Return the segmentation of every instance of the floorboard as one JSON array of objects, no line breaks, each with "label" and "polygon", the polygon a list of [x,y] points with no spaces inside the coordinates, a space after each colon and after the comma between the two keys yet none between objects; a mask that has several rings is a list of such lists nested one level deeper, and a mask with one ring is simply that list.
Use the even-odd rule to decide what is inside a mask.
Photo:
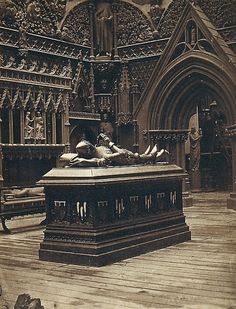
[{"label": "floorboard", "polygon": [[38,216],[26,220],[22,219],[14,220],[7,225],[14,231],[11,235],[0,234],[0,281],[3,291],[3,295],[12,309],[19,294],[28,293],[33,297],[40,298],[45,309],[72,309],[115,308],[134,309],[150,308],[221,309],[236,309],[236,240],[235,236],[236,226],[236,212],[226,208],[227,193],[200,193],[194,195],[194,206],[185,210],[186,220],[192,232],[192,240],[188,242],[145,254],[100,268],[39,261],[38,256],[39,245],[43,238],[43,229],[33,225],[43,219]]}]

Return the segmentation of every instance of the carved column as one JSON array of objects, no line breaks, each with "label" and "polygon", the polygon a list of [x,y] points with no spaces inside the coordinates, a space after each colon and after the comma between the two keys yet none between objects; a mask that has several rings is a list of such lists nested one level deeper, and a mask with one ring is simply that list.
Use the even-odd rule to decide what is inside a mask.
[{"label": "carved column", "polygon": [[54,109],[52,112],[52,144],[56,144],[56,115]]},{"label": "carved column", "polygon": [[113,14],[113,36],[114,52],[114,60],[119,60],[118,50],[117,45],[117,13],[119,8],[119,4],[118,3],[114,3],[112,6]]},{"label": "carved column", "polygon": [[90,36],[91,40],[90,45],[91,43],[90,55],[90,59],[93,60],[95,59],[94,54],[94,14],[95,8],[93,3],[89,3],[88,8],[89,8],[90,22]]},{"label": "carved column", "polygon": [[66,147],[66,152],[69,153],[70,151],[70,130],[69,113],[69,94],[66,95],[65,111],[64,120],[65,120],[64,125],[65,131],[64,136],[65,140],[64,140]]},{"label": "carved column", "polygon": [[3,49],[0,45],[0,66],[3,66],[4,62],[3,51]]},{"label": "carved column", "polygon": [[24,144],[25,130],[25,120],[24,111],[22,108],[20,111],[20,143],[23,144]]},{"label": "carved column", "polygon": [[3,180],[4,182],[3,175],[2,160],[3,160],[2,147],[1,143],[0,142],[0,207],[2,202],[2,197],[1,192],[3,185]]},{"label": "carved column", "polygon": [[139,100],[140,96],[140,92],[138,88],[138,86],[135,80],[132,83],[131,88],[131,92],[130,90],[131,96],[130,95],[131,99],[131,101],[132,113],[135,108]]},{"label": "carved column", "polygon": [[9,144],[13,144],[13,111],[11,107],[9,110]]},{"label": "carved column", "polygon": [[126,62],[122,66],[122,70],[120,83],[118,89],[118,115],[117,119],[118,125],[125,125],[133,122],[133,118],[132,115],[130,108],[130,102],[129,98],[130,94],[130,85],[128,69]]},{"label": "carved column", "polygon": [[133,148],[134,152],[138,152],[139,144],[139,139],[138,141],[139,135],[137,120],[133,120],[133,124],[134,136],[134,141]]},{"label": "carved column", "polygon": [[2,111],[0,108],[0,146],[2,142]]},{"label": "carved column", "polygon": [[226,130],[226,135],[231,138],[230,139],[232,148],[232,192],[231,192],[229,197],[227,200],[227,208],[233,209],[236,210],[236,124],[235,124],[231,126],[229,126]]},{"label": "carved column", "polygon": [[91,99],[91,112],[94,113],[96,112],[95,98],[94,89],[94,75],[93,62],[91,62],[90,65],[90,72],[89,76],[90,76],[91,87],[90,91]]}]

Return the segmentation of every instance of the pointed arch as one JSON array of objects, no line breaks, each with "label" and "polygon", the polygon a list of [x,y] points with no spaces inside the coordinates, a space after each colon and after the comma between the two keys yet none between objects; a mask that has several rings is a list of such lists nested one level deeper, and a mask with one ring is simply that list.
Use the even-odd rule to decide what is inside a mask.
[{"label": "pointed arch", "polygon": [[[199,91],[199,87],[206,86],[214,95],[218,100],[227,117],[229,123],[233,123],[236,113],[234,101],[235,85],[232,73],[225,66],[220,60],[212,55],[211,56],[203,54],[204,53],[194,51],[184,55],[168,66],[156,86],[155,92],[150,101],[147,123],[148,127],[153,129],[158,128],[186,128],[190,115],[195,107],[190,104],[189,102],[196,90]],[[184,99],[188,93],[189,95],[189,100],[183,102],[183,97]]]},{"label": "pointed arch", "polygon": [[35,101],[33,97],[33,94],[30,88],[26,93],[24,103],[24,108],[26,111],[30,110],[28,111],[33,111],[35,108]]},{"label": "pointed arch", "polygon": [[13,109],[23,109],[24,105],[24,101],[22,91],[18,88],[16,91],[12,101],[12,105]]}]

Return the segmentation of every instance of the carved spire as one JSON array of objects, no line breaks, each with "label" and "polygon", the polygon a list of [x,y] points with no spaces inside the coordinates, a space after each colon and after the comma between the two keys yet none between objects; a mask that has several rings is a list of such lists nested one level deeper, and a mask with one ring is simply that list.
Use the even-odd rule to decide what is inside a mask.
[{"label": "carved spire", "polygon": [[126,63],[125,62],[122,66],[121,78],[120,81],[118,95],[118,104],[119,108],[118,115],[118,125],[125,125],[129,123],[132,123],[132,115],[130,105],[130,98],[129,100],[130,94],[130,84],[128,68]]}]

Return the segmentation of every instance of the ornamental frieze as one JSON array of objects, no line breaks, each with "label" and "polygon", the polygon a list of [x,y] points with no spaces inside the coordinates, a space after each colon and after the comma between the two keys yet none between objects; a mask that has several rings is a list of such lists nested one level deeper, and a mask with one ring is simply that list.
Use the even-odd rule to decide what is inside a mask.
[{"label": "ornamental frieze", "polygon": [[43,91],[36,88],[35,86],[33,90],[30,88],[22,88],[15,88],[17,89],[9,88],[0,89],[0,108],[18,109],[31,110],[52,110],[57,112],[65,110],[69,100],[68,93],[59,91],[47,91],[45,90]]},{"label": "ornamental frieze", "polygon": [[[45,53],[54,56],[60,56],[73,59],[77,59],[81,53],[85,56],[83,57],[86,58],[89,56],[89,48],[81,45],[74,44],[60,40],[29,33],[27,33],[27,50]],[[0,25],[0,45],[8,47],[12,47],[19,48],[19,31],[2,27]]]},{"label": "ornamental frieze", "polygon": [[154,144],[161,141],[170,143],[173,142],[185,142],[188,138],[189,130],[163,130],[159,129],[161,130],[155,130],[143,131],[143,134],[144,140],[148,140],[148,137]]},{"label": "ornamental frieze", "polygon": [[158,56],[161,55],[168,42],[168,39],[161,39],[159,40],[154,40],[147,42],[140,43],[127,46],[123,46],[118,48],[119,57],[122,59],[138,59],[142,58]]}]

